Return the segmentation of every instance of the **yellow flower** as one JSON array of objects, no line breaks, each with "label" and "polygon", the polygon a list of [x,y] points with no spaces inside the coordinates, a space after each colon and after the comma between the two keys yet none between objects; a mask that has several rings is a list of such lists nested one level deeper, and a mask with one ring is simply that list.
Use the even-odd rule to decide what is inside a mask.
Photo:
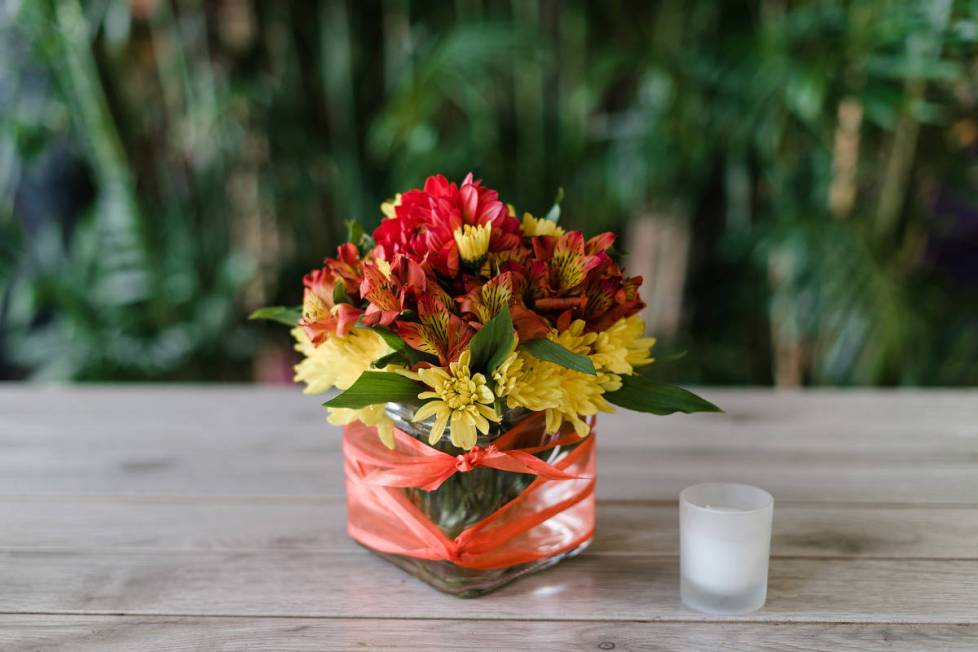
[{"label": "yellow flower", "polygon": [[554,381],[552,367],[556,366],[523,353],[514,351],[499,365],[492,375],[496,385],[496,394],[501,397],[505,397],[509,409],[523,407],[533,411],[541,411],[559,406],[563,398],[562,388]]},{"label": "yellow flower", "polygon": [[606,370],[616,374],[626,375],[633,373],[635,367],[651,364],[654,360],[650,355],[650,349],[655,343],[655,339],[643,337],[644,329],[644,322],[637,314],[617,322],[607,330],[597,335],[594,345],[593,363],[600,370]]},{"label": "yellow flower", "polygon": [[[509,408],[522,407],[535,411],[545,411],[548,432],[557,432],[565,420],[571,423],[579,436],[584,437],[591,431],[585,419],[600,411],[609,412],[614,408],[602,398],[605,391],[613,391],[621,387],[620,378],[613,374],[601,372],[594,376],[539,359],[518,350],[508,356],[493,373],[497,395],[505,397]],[[593,333],[584,333],[585,322],[577,320],[564,332],[553,331],[547,336],[569,350],[584,355],[589,355],[597,336]]]},{"label": "yellow flower", "polygon": [[455,240],[458,246],[459,253],[462,259],[467,262],[472,262],[480,260],[488,251],[491,233],[491,224],[486,224],[474,226],[470,225],[464,225],[456,229],[453,234]]},{"label": "yellow flower", "polygon": [[305,394],[323,393],[334,387],[341,389],[348,389],[365,370],[369,369],[371,362],[392,351],[378,334],[368,329],[354,329],[346,336],[330,336],[318,347],[313,346],[302,328],[297,327],[292,330],[292,334],[296,341],[295,350],[303,354],[304,359],[295,366],[295,381],[306,383]]},{"label": "yellow flower", "polygon": [[[606,374],[599,374],[595,376],[556,365],[551,365],[557,369],[552,372],[555,377],[552,382],[559,383],[564,395],[560,405],[546,411],[547,428],[549,432],[556,432],[564,420],[570,421],[578,435],[583,438],[589,434],[590,428],[583,417],[593,416],[599,412],[611,412],[615,409],[602,397],[607,387],[612,387],[618,379]],[[571,351],[583,355],[590,355],[592,346],[597,338],[597,333],[584,333],[585,323],[581,320],[575,320],[567,330],[560,332],[552,331],[547,337]]]},{"label": "yellow flower", "polygon": [[565,232],[557,223],[552,221],[535,217],[526,211],[523,216],[522,225],[522,230],[526,236],[552,236],[557,237],[562,236]]},{"label": "yellow flower", "polygon": [[554,364],[559,370],[556,375],[564,394],[564,399],[560,406],[546,410],[547,432],[557,432],[565,419],[572,424],[576,433],[583,438],[589,434],[590,428],[584,417],[590,417],[600,412],[611,412],[615,410],[603,397],[604,389],[600,379],[585,373],[574,371]]},{"label": "yellow flower", "polygon": [[477,431],[486,434],[489,428],[489,421],[498,422],[500,418],[491,406],[495,399],[482,373],[472,375],[470,371],[470,351],[465,350],[456,362],[450,364],[448,371],[439,367],[418,370],[419,379],[434,390],[420,393],[419,399],[433,399],[418,409],[412,421],[419,422],[432,416],[436,417],[428,442],[433,445],[438,442],[450,420],[452,443],[459,448],[470,449],[477,443]]},{"label": "yellow flower", "polygon": [[[297,326],[291,333],[296,341],[295,349],[304,355],[304,359],[295,366],[295,381],[307,383],[303,393],[310,394],[323,393],[333,388],[348,389],[370,365],[372,361],[390,352],[390,348],[379,335],[368,329],[355,329],[347,336],[331,336],[318,347],[314,347],[303,329]],[[383,405],[375,405],[360,409],[329,408],[328,421],[336,425],[345,425],[358,419],[367,425],[376,426],[382,441],[389,447],[393,447],[393,422],[384,414]]]},{"label": "yellow flower", "polygon": [[381,210],[384,216],[388,218],[396,218],[396,213],[395,208],[401,204],[402,194],[398,193],[393,199],[381,204]]},{"label": "yellow flower", "polygon": [[395,447],[393,431],[394,427],[393,421],[387,416],[384,404],[376,404],[359,409],[337,408],[329,408],[328,422],[334,425],[346,425],[355,421],[359,421],[368,426],[375,426],[382,442],[391,450]]}]

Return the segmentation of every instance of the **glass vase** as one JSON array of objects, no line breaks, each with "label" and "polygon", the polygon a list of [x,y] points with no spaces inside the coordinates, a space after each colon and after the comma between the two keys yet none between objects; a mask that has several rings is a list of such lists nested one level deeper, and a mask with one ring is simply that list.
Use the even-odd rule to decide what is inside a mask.
[{"label": "glass vase", "polygon": [[[582,552],[590,544],[594,521],[594,499],[592,495],[575,507],[573,516],[558,513],[537,526],[545,531],[544,541],[535,560],[494,568],[471,568],[445,560],[432,560],[374,551],[378,555],[439,590],[460,597],[475,597],[496,589],[524,575],[544,569]],[[452,475],[439,488],[429,491],[416,488],[400,489],[419,510],[448,537],[453,539],[468,528],[487,518],[522,494],[538,477],[532,474],[480,467]],[[584,440],[566,436],[571,429],[568,424],[557,433],[547,433],[542,417],[526,422],[534,414],[525,410],[504,411],[501,422],[494,425],[488,434],[479,436],[477,447],[486,448],[518,424],[523,432],[507,447],[521,449],[545,446],[561,439],[571,441],[536,453],[536,457],[552,465],[558,463]],[[433,420],[414,424],[411,420],[417,405],[387,404],[387,412],[401,431],[427,444]],[[453,456],[467,453],[451,444],[450,432],[447,428],[434,448]],[[560,490],[536,492],[539,500],[560,500]],[[587,528],[587,538],[568,549],[570,543],[581,538],[582,528]]]}]

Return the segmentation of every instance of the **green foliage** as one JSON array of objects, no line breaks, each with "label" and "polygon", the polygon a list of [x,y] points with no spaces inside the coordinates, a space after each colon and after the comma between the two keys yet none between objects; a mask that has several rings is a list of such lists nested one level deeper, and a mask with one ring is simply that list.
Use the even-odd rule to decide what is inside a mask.
[{"label": "green foliage", "polygon": [[302,307],[270,306],[253,311],[248,318],[251,320],[260,319],[274,321],[291,327],[296,325],[302,317]]},{"label": "green foliage", "polygon": [[521,344],[520,348],[538,359],[554,363],[579,372],[595,375],[596,371],[590,357],[572,352],[561,345],[547,339],[528,340]]},{"label": "green foliage", "polygon": [[410,379],[395,373],[372,371],[365,371],[352,386],[323,404],[325,407],[358,409],[379,403],[396,402],[410,402],[415,401],[420,390],[419,385]]},{"label": "green foliage", "polygon": [[501,310],[474,335],[470,342],[470,349],[471,353],[470,368],[491,374],[498,366],[511,352],[515,338],[513,325],[508,306],[503,306]]},{"label": "green foliage", "polygon": [[[681,336],[655,333],[669,349],[692,351],[671,373],[703,383],[976,384],[978,375],[978,281],[968,269],[968,221],[974,210],[978,4],[929,0],[657,1],[614,8],[601,3],[391,2],[229,3],[217,13],[192,3],[16,2],[0,19],[0,371],[52,379],[245,379],[260,349],[289,350],[283,335],[243,319],[260,305],[299,303],[302,277],[346,236],[367,248],[380,201],[438,171],[457,179],[471,169],[517,207],[587,231],[616,230],[625,249],[631,220],[652,216],[687,223],[689,252],[677,273],[684,278]],[[657,303],[660,279],[648,279],[642,294]],[[401,363],[422,353],[391,346]]]},{"label": "green foliage", "polygon": [[605,398],[611,403],[627,409],[659,415],[666,415],[680,412],[689,414],[699,412],[723,412],[720,408],[693,393],[678,386],[654,382],[638,375],[622,376],[622,386],[619,390],[605,394]]}]

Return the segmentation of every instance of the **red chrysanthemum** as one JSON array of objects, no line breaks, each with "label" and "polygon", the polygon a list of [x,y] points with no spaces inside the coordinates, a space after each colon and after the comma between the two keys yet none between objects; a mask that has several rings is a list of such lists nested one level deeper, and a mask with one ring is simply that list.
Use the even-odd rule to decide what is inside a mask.
[{"label": "red chrysanthemum", "polygon": [[374,241],[391,254],[402,254],[408,256],[429,270],[453,278],[458,274],[460,267],[459,255],[454,236],[455,231],[466,225],[490,224],[492,228],[489,251],[494,252],[519,247],[523,242],[519,223],[507,210],[496,191],[484,187],[469,173],[460,186],[439,175],[427,178],[423,189],[414,189],[402,194],[398,205],[394,208],[395,216],[384,219],[373,233]]}]

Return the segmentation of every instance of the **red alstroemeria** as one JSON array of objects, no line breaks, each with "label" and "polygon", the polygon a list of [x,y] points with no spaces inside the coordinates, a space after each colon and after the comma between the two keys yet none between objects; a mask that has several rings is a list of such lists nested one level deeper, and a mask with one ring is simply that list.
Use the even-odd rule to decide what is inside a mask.
[{"label": "red alstroemeria", "polygon": [[336,285],[343,281],[328,268],[322,268],[306,274],[303,279],[304,286],[303,313],[299,324],[304,330],[314,346],[319,346],[330,334],[347,335],[363,311],[347,303],[336,304],[334,296]]},{"label": "red alstroemeria", "polygon": [[418,314],[421,322],[397,321],[392,327],[395,333],[401,337],[413,348],[437,356],[440,365],[445,366],[455,361],[468,345],[475,331],[459,317],[451,312],[448,305],[437,294],[424,294],[418,301]]},{"label": "red alstroemeria", "polygon": [[[635,314],[644,308],[646,304],[640,298],[638,290],[643,281],[642,277],[628,277],[617,276],[604,278],[597,282],[600,286],[594,293],[612,292],[613,300],[607,310],[602,311],[599,304],[592,308],[590,301],[584,310],[584,317],[588,325],[588,330],[598,332],[605,331],[619,320]],[[593,292],[589,291],[587,295],[591,296]]]},{"label": "red alstroemeria", "polygon": [[360,295],[369,302],[361,321],[366,325],[389,325],[399,316],[409,302],[424,295],[428,284],[426,275],[418,263],[406,256],[398,255],[391,264],[383,258],[384,250],[378,246],[377,251],[379,255],[364,265],[364,277],[360,287]]},{"label": "red alstroemeria", "polygon": [[476,285],[465,295],[456,299],[462,312],[471,314],[475,321],[480,324],[484,324],[490,320],[505,306],[511,305],[514,299],[514,294],[520,292],[525,282],[521,277],[516,277],[510,272],[505,272],[496,276],[484,284]]},{"label": "red alstroemeria", "polygon": [[[600,264],[589,272],[585,284],[585,295],[587,299],[583,310],[579,316],[585,320],[590,331],[601,331],[607,329],[620,319],[628,317],[640,311],[645,305],[639,297],[638,289],[642,282],[642,277],[626,278],[618,265],[602,249],[596,251],[601,260]],[[610,245],[614,238],[605,238],[604,248]],[[588,243],[589,249],[598,238],[592,238]]]},{"label": "red alstroemeria", "polygon": [[337,248],[337,259],[326,259],[325,264],[334,274],[342,278],[346,292],[352,296],[358,293],[363,277],[363,262],[360,258],[357,248],[354,244],[349,242],[341,245]]},{"label": "red alstroemeria", "polygon": [[528,275],[531,280],[529,293],[533,301],[533,307],[538,310],[558,312],[566,310],[582,310],[587,300],[582,287],[589,271],[600,265],[606,253],[587,254],[582,233],[575,231],[570,231],[557,238],[550,236],[539,236],[532,239],[535,259],[530,263]]},{"label": "red alstroemeria", "polygon": [[509,272],[504,272],[484,284],[476,285],[465,295],[457,299],[461,312],[471,317],[471,324],[481,326],[497,315],[504,306],[508,306],[513,322],[521,341],[542,338],[550,331],[550,326],[546,320],[524,306],[521,298],[526,282],[522,275]]}]

